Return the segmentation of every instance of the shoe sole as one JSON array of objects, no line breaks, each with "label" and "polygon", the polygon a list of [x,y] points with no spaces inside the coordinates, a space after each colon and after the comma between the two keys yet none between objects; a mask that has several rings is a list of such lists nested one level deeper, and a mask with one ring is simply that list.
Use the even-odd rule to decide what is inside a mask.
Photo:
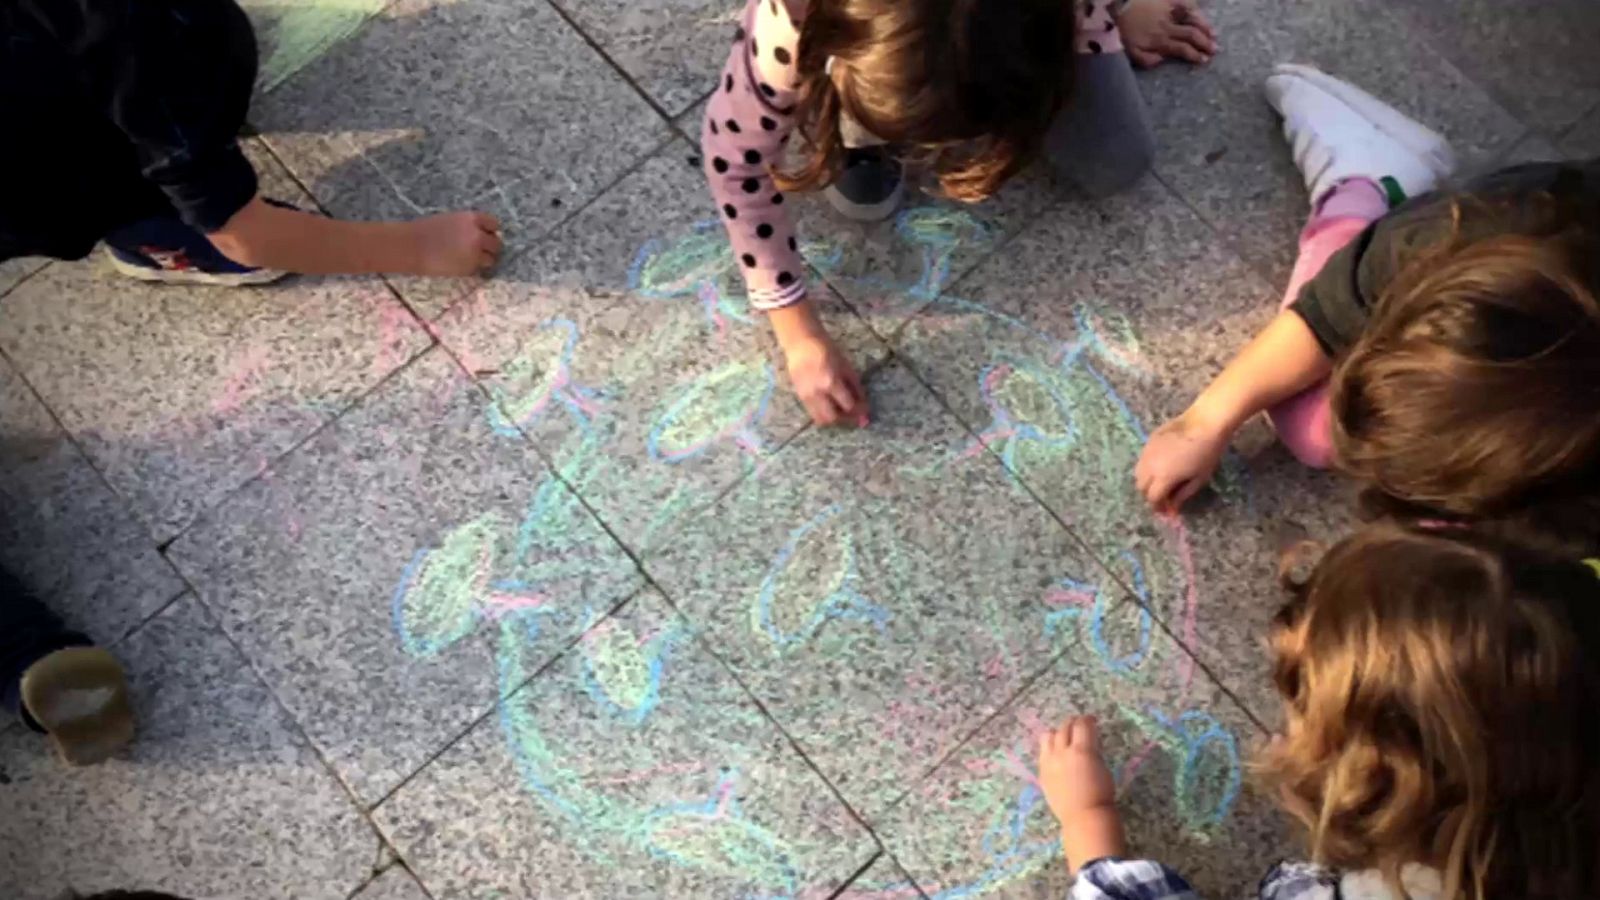
[{"label": "shoe sole", "polygon": [[1342,80],[1311,66],[1285,63],[1275,66],[1275,74],[1297,79],[1337,100],[1378,130],[1426,162],[1440,180],[1454,173],[1456,164],[1453,148],[1444,136],[1354,84]]},{"label": "shoe sole", "polygon": [[[1414,196],[1445,182],[1453,174],[1452,151],[1447,142],[1437,136],[1438,144],[1422,148],[1396,134],[1396,127],[1383,127],[1360,105],[1351,102],[1350,98],[1330,90],[1316,80],[1305,77],[1296,71],[1285,71],[1286,66],[1280,66],[1279,70],[1267,79],[1265,85],[1268,102],[1283,119],[1285,129],[1289,128],[1290,116],[1285,112],[1283,101],[1289,91],[1287,84],[1313,93],[1337,105],[1382,138],[1392,143],[1428,171],[1430,178],[1421,183],[1402,185],[1408,196]],[[1297,158],[1296,163],[1310,180],[1318,180],[1323,176],[1305,171],[1303,162]],[[1428,131],[1419,123],[1413,123],[1412,133]],[[1404,118],[1403,114],[1393,111],[1393,115]]]},{"label": "shoe sole", "polygon": [[287,275],[285,271],[270,269],[259,269],[242,273],[209,273],[196,270],[174,270],[144,267],[126,262],[107,250],[105,255],[114,269],[121,275],[137,280],[150,283],[180,284],[234,287],[257,286],[275,282]]},{"label": "shoe sole", "polygon": [[77,647],[54,651],[28,668],[20,683],[22,701],[28,713],[46,731],[59,756],[69,765],[82,766],[102,762],[126,745],[134,735],[134,722],[124,674],[119,662],[108,652],[98,647]]},{"label": "shoe sole", "polygon": [[824,190],[824,196],[829,205],[838,213],[845,218],[855,222],[868,223],[886,220],[896,212],[900,206],[904,195],[904,180],[902,179],[888,197],[881,201],[871,204],[858,203],[847,198],[835,188],[830,186]]}]

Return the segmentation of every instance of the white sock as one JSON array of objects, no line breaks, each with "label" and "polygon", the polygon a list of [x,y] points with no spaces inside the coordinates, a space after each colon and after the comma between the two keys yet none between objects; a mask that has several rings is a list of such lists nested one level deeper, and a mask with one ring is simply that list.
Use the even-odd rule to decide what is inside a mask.
[{"label": "white sock", "polygon": [[[1294,72],[1280,72],[1266,79],[1266,92],[1269,102],[1284,118],[1283,128],[1295,161],[1304,177],[1313,205],[1342,180],[1358,176],[1378,181],[1386,176],[1394,178],[1409,197],[1430,191],[1449,170],[1442,170],[1435,153],[1416,149],[1371,121],[1349,103]],[[1419,131],[1395,128],[1406,131],[1411,139],[1418,139]],[[1393,117],[1405,118],[1391,109]]]}]

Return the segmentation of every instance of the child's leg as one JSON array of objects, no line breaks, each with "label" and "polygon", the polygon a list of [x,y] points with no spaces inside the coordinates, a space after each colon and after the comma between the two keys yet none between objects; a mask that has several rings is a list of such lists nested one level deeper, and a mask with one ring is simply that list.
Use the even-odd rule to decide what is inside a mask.
[{"label": "child's leg", "polygon": [[1089,195],[1098,197],[1112,194],[1131,185],[1151,168],[1155,153],[1155,138],[1128,56],[1121,51],[1096,54],[1074,54],[1074,90],[1046,136],[1045,154],[1055,169],[1078,184]]},{"label": "child's leg", "polygon": [[[1324,196],[1314,210],[1300,236],[1299,255],[1280,306],[1285,309],[1296,299],[1305,283],[1317,275],[1332,255],[1351,241],[1371,223],[1384,215],[1388,208],[1385,194],[1374,181],[1364,178],[1351,178],[1340,183]],[[1327,382],[1323,382],[1271,408],[1268,413],[1280,439],[1296,458],[1308,466],[1325,469],[1331,462],[1331,438]]]}]

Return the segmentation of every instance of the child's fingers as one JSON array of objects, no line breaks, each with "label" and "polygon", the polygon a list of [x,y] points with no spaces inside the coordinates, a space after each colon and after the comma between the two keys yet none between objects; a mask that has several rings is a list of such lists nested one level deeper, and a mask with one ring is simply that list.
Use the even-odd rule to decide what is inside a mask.
[{"label": "child's fingers", "polygon": [[1173,25],[1170,34],[1171,38],[1181,43],[1186,43],[1208,55],[1213,54],[1216,49],[1215,41],[1207,31],[1197,26],[1192,25]]},{"label": "child's fingers", "polygon": [[1173,20],[1179,24],[1192,25],[1202,30],[1211,39],[1215,40],[1215,33],[1214,28],[1202,11],[1190,0],[1180,0],[1174,12]]},{"label": "child's fingers", "polygon": [[1181,507],[1185,503],[1203,488],[1208,480],[1201,478],[1193,478],[1182,484],[1171,496],[1168,502],[1169,512],[1177,512]]},{"label": "child's fingers", "polygon": [[1098,722],[1093,715],[1082,715],[1074,718],[1069,724],[1070,734],[1069,738],[1071,746],[1098,751],[1099,745]]},{"label": "child's fingers", "polygon": [[1167,56],[1173,58],[1179,58],[1195,64],[1203,64],[1209,61],[1209,56],[1197,46],[1187,41],[1187,33],[1194,31],[1186,26],[1174,26],[1186,35],[1181,38],[1174,34],[1170,33],[1163,42],[1160,49]]},{"label": "child's fingers", "polygon": [[475,222],[480,229],[492,233],[498,233],[501,229],[500,221],[494,216],[486,213],[476,212],[474,214]]},{"label": "child's fingers", "polygon": [[1152,68],[1160,64],[1163,58],[1160,54],[1129,45],[1125,48],[1131,61],[1140,68]]}]

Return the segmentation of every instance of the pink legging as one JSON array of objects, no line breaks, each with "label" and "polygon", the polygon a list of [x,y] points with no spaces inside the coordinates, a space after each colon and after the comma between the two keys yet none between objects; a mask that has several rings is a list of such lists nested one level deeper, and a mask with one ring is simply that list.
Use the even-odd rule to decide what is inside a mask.
[{"label": "pink legging", "polygon": [[[1320,271],[1330,257],[1388,211],[1386,196],[1375,182],[1364,178],[1352,178],[1341,182],[1324,196],[1315,207],[1299,239],[1299,255],[1280,306],[1284,310],[1298,297],[1302,287]],[[1279,438],[1295,457],[1308,466],[1325,469],[1330,463],[1332,452],[1328,384],[1326,380],[1274,406],[1268,412]]]}]

